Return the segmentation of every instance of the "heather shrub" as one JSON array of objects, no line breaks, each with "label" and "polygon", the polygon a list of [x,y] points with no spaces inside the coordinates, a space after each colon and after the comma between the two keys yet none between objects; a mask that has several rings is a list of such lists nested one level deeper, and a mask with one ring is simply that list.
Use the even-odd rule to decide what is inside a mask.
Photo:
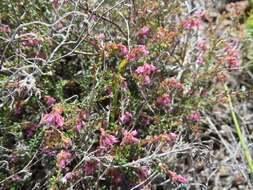
[{"label": "heather shrub", "polygon": [[[241,72],[241,42],[245,38],[240,21],[241,15],[237,12],[225,12],[217,17],[211,14],[218,5],[202,1],[168,1],[164,0],[108,1],[55,0],[49,1],[4,1],[0,2],[1,12],[0,45],[1,51],[1,103],[0,124],[1,160],[0,181],[2,189],[138,189],[156,187],[167,189],[180,188],[191,188],[193,176],[180,163],[185,162],[185,158],[205,148],[201,143],[201,134],[207,127],[203,114],[227,102],[223,84],[229,84],[230,77]],[[230,20],[228,26],[224,20]]]}]

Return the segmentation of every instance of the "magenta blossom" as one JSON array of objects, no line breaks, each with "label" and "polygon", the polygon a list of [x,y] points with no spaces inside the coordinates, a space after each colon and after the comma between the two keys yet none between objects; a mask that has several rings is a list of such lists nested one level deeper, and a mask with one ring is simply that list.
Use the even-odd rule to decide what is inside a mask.
[{"label": "magenta blossom", "polygon": [[135,130],[130,132],[125,130],[124,130],[123,134],[123,138],[121,144],[122,145],[128,145],[135,144],[139,142],[139,139],[135,137],[137,135],[137,131]]},{"label": "magenta blossom", "polygon": [[149,76],[144,76],[144,82],[143,80],[144,84],[145,85],[149,85],[151,82],[151,80]]},{"label": "magenta blossom", "polygon": [[149,55],[149,52],[147,48],[145,47],[147,46],[141,45],[137,46],[139,47],[134,48],[125,56],[128,61],[130,62],[137,61],[141,58]]},{"label": "magenta blossom", "polygon": [[197,49],[203,52],[207,52],[208,51],[208,47],[206,39],[200,39],[197,43]]},{"label": "magenta blossom", "polygon": [[205,62],[202,56],[198,56],[196,62],[197,65],[201,65],[200,66],[205,64]]},{"label": "magenta blossom", "polygon": [[95,172],[99,167],[99,162],[95,160],[91,160],[93,161],[89,161],[85,164],[84,169],[85,175],[91,175],[95,173]]},{"label": "magenta blossom", "polygon": [[46,156],[55,156],[56,155],[56,151],[54,150],[53,150],[46,148],[42,148],[41,151],[42,154]]},{"label": "magenta blossom", "polygon": [[228,66],[231,69],[238,69],[240,66],[240,52],[234,47],[232,47],[236,45],[233,45],[229,44],[225,49],[225,50],[227,54],[227,56],[225,58],[226,62],[227,60]]},{"label": "magenta blossom", "polygon": [[21,44],[26,47],[32,47],[39,46],[41,43],[41,41],[37,39],[28,38],[21,41],[23,42]]},{"label": "magenta blossom", "polygon": [[146,26],[142,27],[144,28],[141,28],[137,35],[138,35],[138,37],[142,39],[147,37],[150,31],[150,28]]},{"label": "magenta blossom", "polygon": [[147,166],[143,166],[139,169],[138,176],[141,181],[144,181],[150,174],[150,170]]},{"label": "magenta blossom", "polygon": [[177,181],[183,184],[187,184],[188,183],[188,179],[180,175],[177,175]]},{"label": "magenta blossom", "polygon": [[170,105],[172,101],[170,95],[166,94],[165,94],[162,96],[157,98],[156,103],[157,106],[162,107]]},{"label": "magenta blossom", "polygon": [[104,150],[110,150],[113,146],[114,144],[118,142],[118,141],[116,137],[105,132],[106,131],[102,128],[100,128],[101,135],[100,136],[100,148]]},{"label": "magenta blossom", "polygon": [[201,117],[199,113],[195,113],[187,116],[187,120],[194,122],[196,122],[200,121]]},{"label": "magenta blossom", "polygon": [[76,125],[76,129],[78,132],[82,132],[81,131],[85,126],[83,122],[81,121],[77,123],[79,124]]},{"label": "magenta blossom", "polygon": [[56,101],[55,98],[54,98],[50,96],[45,96],[46,104],[49,106],[53,106],[51,105],[55,104]]},{"label": "magenta blossom", "polygon": [[46,114],[42,119],[42,124],[44,124],[53,125],[59,128],[62,128],[64,124],[64,118],[61,116],[62,110],[58,109],[54,109],[56,110],[52,110],[49,114]]},{"label": "magenta blossom", "polygon": [[168,133],[164,133],[162,134],[161,134],[157,136],[154,137],[154,142],[163,141],[168,142],[166,143],[171,143],[175,142],[178,136],[176,136],[178,135],[174,133],[170,133],[166,134]]},{"label": "magenta blossom", "polygon": [[103,33],[101,33],[97,35],[97,39],[101,41],[103,41],[105,38],[105,34]]},{"label": "magenta blossom", "polygon": [[131,122],[132,118],[132,114],[130,112],[127,112],[123,113],[121,117],[120,116],[118,120],[121,125],[128,124]]},{"label": "magenta blossom", "polygon": [[140,75],[149,75],[155,72],[156,71],[156,67],[154,65],[145,63],[143,66],[139,66],[136,70],[136,73]]},{"label": "magenta blossom", "polygon": [[172,171],[168,171],[168,174],[173,182],[177,182],[176,181],[183,184],[187,184],[188,183],[188,179],[180,175],[177,175],[177,173]]},{"label": "magenta blossom", "polygon": [[[51,0],[52,3],[55,8],[58,8],[61,4],[62,3],[61,0]],[[65,4],[68,3],[69,0],[63,0],[64,5]]]},{"label": "magenta blossom", "polygon": [[150,75],[154,73],[157,70],[155,66],[154,65],[145,63],[143,66],[139,66],[136,70],[135,72],[140,76],[143,78],[144,85],[149,85],[151,82]]},{"label": "magenta blossom", "polygon": [[79,177],[79,173],[77,172],[70,172],[66,173],[66,174],[63,178],[64,183],[65,182],[69,181],[70,182],[74,182],[76,178],[77,179]]},{"label": "magenta blossom", "polygon": [[124,45],[120,44],[118,46],[122,55],[125,56],[127,56],[128,52],[128,48]]},{"label": "magenta blossom", "polygon": [[200,19],[196,17],[191,17],[193,18],[188,18],[187,20],[183,21],[183,22],[182,24],[185,29],[190,30],[198,30],[200,28],[201,24],[202,24],[201,19]]},{"label": "magenta blossom", "polygon": [[4,33],[8,35],[11,33],[11,28],[7,25],[3,25],[5,26],[0,27],[0,32]]},{"label": "magenta blossom", "polygon": [[72,158],[72,154],[69,152],[65,151],[61,151],[61,152],[57,154],[57,163],[60,168],[63,169],[69,164]]}]

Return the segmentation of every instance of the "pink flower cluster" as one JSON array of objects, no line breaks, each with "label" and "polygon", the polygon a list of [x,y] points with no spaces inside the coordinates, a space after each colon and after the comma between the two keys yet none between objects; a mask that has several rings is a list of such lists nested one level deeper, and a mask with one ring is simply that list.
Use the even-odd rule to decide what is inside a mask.
[{"label": "pink flower cluster", "polygon": [[56,109],[52,110],[49,114],[47,114],[42,118],[42,122],[41,122],[42,124],[53,125],[59,128],[62,128],[64,124],[64,118],[60,115],[62,114],[62,110],[60,109]]},{"label": "pink flower cluster", "polygon": [[100,143],[100,148],[103,150],[110,150],[113,146],[114,144],[118,142],[117,138],[114,136],[107,133],[106,132],[103,128],[100,128],[100,132],[101,132],[99,143]]},{"label": "pink flower cluster", "polygon": [[128,49],[125,45],[121,44],[107,44],[105,47],[105,52],[107,57],[112,54],[118,54],[123,57],[126,57],[128,54]]},{"label": "pink flower cluster", "polygon": [[129,123],[131,122],[132,118],[132,114],[130,112],[126,112],[120,117],[119,117],[118,121],[120,125],[130,124]]},{"label": "pink flower cluster", "polygon": [[70,182],[74,182],[77,178],[78,180],[78,177],[80,177],[78,172],[70,172],[66,173],[66,174],[63,179]]},{"label": "pink flower cluster", "polygon": [[22,40],[21,44],[26,47],[35,47],[40,45],[41,43],[41,41],[37,39],[29,38]]},{"label": "pink flower cluster", "polygon": [[8,35],[11,33],[11,30],[9,26],[7,25],[3,25],[5,26],[0,27],[0,32],[4,33]]},{"label": "pink flower cluster", "polygon": [[240,65],[240,53],[236,48],[231,45],[228,45],[225,49],[225,50],[227,54],[227,56],[225,58],[226,62],[227,60],[228,66],[231,69],[239,69]]},{"label": "pink flower cluster", "polygon": [[169,94],[166,94],[162,95],[163,96],[157,98],[156,103],[157,106],[162,107],[170,105],[172,101],[170,95]]},{"label": "pink flower cluster", "polygon": [[188,183],[188,179],[180,175],[177,175],[175,172],[169,171],[168,174],[173,182],[177,182],[176,181],[183,184],[187,184]]},{"label": "pink flower cluster", "polygon": [[118,44],[118,48],[119,48],[121,53],[123,56],[127,56],[128,52],[128,48],[124,45],[120,44]]},{"label": "pink flower cluster", "polygon": [[188,30],[198,30],[202,24],[202,17],[203,17],[205,13],[203,11],[199,11],[197,12],[192,16],[186,20],[185,19],[182,23],[183,28],[187,29]]},{"label": "pink flower cluster", "polygon": [[72,158],[72,154],[69,152],[65,151],[61,151],[61,152],[57,154],[57,163],[60,168],[63,169],[69,164]]},{"label": "pink flower cluster", "polygon": [[53,106],[51,105],[55,104],[56,101],[55,98],[54,98],[50,96],[45,96],[44,98],[46,102],[46,104],[49,106]]},{"label": "pink flower cluster", "polygon": [[[61,0],[51,0],[52,3],[55,8],[58,8],[61,4]],[[63,0],[64,5],[65,4],[68,3],[69,0]]]},{"label": "pink flower cluster", "polygon": [[85,127],[85,123],[88,119],[89,117],[89,113],[85,111],[82,111],[82,109],[79,113],[77,120],[76,130],[79,132]]},{"label": "pink flower cluster", "polygon": [[139,168],[138,176],[141,181],[144,181],[148,176],[149,174],[150,176],[150,170],[147,166],[143,166]]},{"label": "pink flower cluster", "polygon": [[194,29],[198,30],[199,29],[201,24],[201,20],[197,18],[190,18],[187,20],[183,21],[183,23],[182,23],[184,28],[190,30],[194,30]]},{"label": "pink flower cluster", "polygon": [[199,49],[199,53],[197,57],[196,64],[199,65],[204,65],[204,61],[203,56],[208,50],[208,45],[206,40],[205,39],[201,39],[197,42],[197,46],[196,44],[198,51]]},{"label": "pink flower cluster", "polygon": [[145,63],[143,66],[139,66],[136,70],[135,72],[140,76],[142,76],[144,80],[144,84],[147,85],[149,85],[151,81],[150,76],[152,74],[157,70],[155,66],[154,65]]},{"label": "pink flower cluster", "polygon": [[137,46],[139,47],[134,48],[126,55],[126,59],[130,62],[137,61],[141,58],[146,56],[149,55],[149,52],[146,46],[142,45]]},{"label": "pink flower cluster", "polygon": [[147,38],[148,35],[150,31],[150,28],[146,26],[142,27],[138,33],[137,32],[137,36],[141,39],[143,39]]},{"label": "pink flower cluster", "polygon": [[178,136],[176,134],[171,132],[172,133],[168,133],[167,135],[167,133],[159,135],[160,136],[155,136],[154,141],[163,141],[161,140],[165,141],[169,143],[171,143],[176,140]]},{"label": "pink flower cluster", "polygon": [[194,113],[192,114],[187,116],[187,120],[194,122],[199,122],[201,118],[201,117],[199,113]]},{"label": "pink flower cluster", "polygon": [[156,71],[156,67],[154,65],[145,63],[143,66],[139,66],[136,70],[136,73],[142,75],[149,75],[155,72]]},{"label": "pink flower cluster", "polygon": [[86,163],[83,169],[85,173],[85,175],[90,175],[94,174],[94,173],[99,167],[99,162],[95,160],[93,160],[86,162]]},{"label": "pink flower cluster", "polygon": [[123,134],[123,138],[121,144],[122,145],[128,145],[135,144],[139,142],[139,139],[135,137],[137,135],[137,131],[135,130],[130,132],[125,130],[124,130]]},{"label": "pink flower cluster", "polygon": [[174,77],[170,79],[169,82],[169,86],[174,89],[181,90],[184,88],[183,84],[179,82],[178,82]]},{"label": "pink flower cluster", "polygon": [[197,43],[197,49],[201,51],[202,52],[207,52],[208,51],[208,47],[206,39],[200,39]]}]

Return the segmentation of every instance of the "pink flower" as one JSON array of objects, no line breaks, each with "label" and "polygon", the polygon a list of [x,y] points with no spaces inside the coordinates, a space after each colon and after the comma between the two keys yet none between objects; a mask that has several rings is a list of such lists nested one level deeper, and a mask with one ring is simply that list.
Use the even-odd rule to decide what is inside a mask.
[{"label": "pink flower", "polygon": [[100,136],[100,148],[104,150],[110,150],[113,146],[114,144],[118,142],[117,138],[114,136],[106,133],[104,129],[102,128],[100,128],[101,135]]},{"label": "pink flower", "polygon": [[200,121],[200,117],[201,118],[199,113],[195,113],[187,116],[187,120],[194,122],[196,122]]},{"label": "pink flower", "polygon": [[45,99],[48,106],[53,106],[51,105],[55,104],[56,101],[53,97],[49,96],[45,96]]},{"label": "pink flower", "polygon": [[188,179],[180,175],[177,175],[177,181],[183,184],[187,184],[188,183]]},{"label": "pink flower", "polygon": [[138,35],[139,38],[146,38],[148,35],[150,31],[150,28],[146,26],[142,27],[144,28],[141,28],[137,35]]},{"label": "pink flower", "polygon": [[99,33],[101,34],[97,35],[97,39],[103,41],[105,38],[105,34],[103,33]]},{"label": "pink flower", "polygon": [[107,44],[105,47],[105,52],[107,57],[111,55],[116,55],[114,54],[119,55],[125,57],[128,55],[128,49],[125,45],[121,44]]},{"label": "pink flower", "polygon": [[74,181],[75,179],[79,177],[79,176],[78,172],[70,172],[66,173],[66,175],[64,176],[64,180],[69,181],[75,182]]},{"label": "pink flower", "polygon": [[16,174],[16,175],[13,176],[12,179],[17,182],[18,182],[22,181],[22,177],[21,176]]},{"label": "pink flower", "polygon": [[[58,8],[61,4],[61,0],[51,0],[52,3],[55,8]],[[68,3],[69,0],[64,0],[63,2],[64,4]]]},{"label": "pink flower", "polygon": [[147,48],[145,47],[147,46],[141,45],[137,46],[139,47],[134,48],[125,56],[126,58],[129,62],[138,61],[141,57],[145,57],[145,56],[149,55],[149,52]]},{"label": "pink flower", "polygon": [[89,116],[89,112],[83,110],[79,110],[79,114],[77,120],[76,130],[79,132],[85,127],[85,122],[88,121]]},{"label": "pink flower", "polygon": [[169,87],[176,89],[181,90],[184,88],[183,84],[179,82],[174,78],[171,78],[169,82]]},{"label": "pink flower", "polygon": [[172,181],[173,182],[177,182],[175,181],[182,183],[183,184],[187,184],[188,183],[188,179],[180,175],[177,175],[177,173],[172,171],[168,171],[168,175],[169,175]]},{"label": "pink flower", "polygon": [[0,32],[4,33],[8,35],[11,33],[11,30],[9,26],[7,25],[3,25],[5,26],[0,27]]},{"label": "pink flower", "polygon": [[125,45],[119,44],[118,46],[120,50],[122,55],[125,56],[128,54],[128,49]]},{"label": "pink flower", "polygon": [[145,63],[143,66],[139,66],[136,70],[135,72],[142,77],[144,85],[149,85],[151,82],[150,75],[154,73],[157,70],[155,66],[154,65]]},{"label": "pink flower", "polygon": [[153,120],[153,118],[144,113],[142,114],[141,115],[140,120],[140,124],[143,126],[148,126],[152,124]]},{"label": "pink flower", "polygon": [[229,51],[228,49],[228,54],[225,59],[227,62],[230,69],[238,69],[240,66],[239,51],[231,49]]},{"label": "pink flower", "polygon": [[56,151],[55,150],[51,150],[47,148],[42,148],[41,151],[42,154],[46,156],[55,156],[56,155]]},{"label": "pink flower", "polygon": [[191,17],[193,18],[190,18],[184,21],[183,22],[182,24],[185,29],[190,30],[194,30],[194,29],[198,30],[200,27],[202,22],[201,21],[199,18]]},{"label": "pink flower", "polygon": [[204,65],[205,61],[204,63],[204,60],[202,56],[198,56],[196,62],[197,65]]},{"label": "pink flower", "polygon": [[61,151],[61,152],[57,154],[57,163],[60,168],[63,169],[69,164],[72,158],[72,154],[66,151]]},{"label": "pink flower", "polygon": [[145,85],[149,85],[151,82],[151,80],[149,76],[144,76],[144,82],[143,80],[144,84]]},{"label": "pink flower", "polygon": [[125,112],[119,119],[119,123],[122,125],[127,124],[129,124],[132,119],[132,114],[129,112]]},{"label": "pink flower", "polygon": [[99,166],[99,162],[95,160],[91,160],[93,161],[89,161],[85,164],[84,169],[85,175],[90,175],[94,174],[96,170],[97,170]]},{"label": "pink flower", "polygon": [[61,115],[62,111],[59,109],[54,109],[56,110],[52,110],[49,114],[46,114],[42,119],[42,124],[54,125],[55,126],[59,128],[62,128],[64,124],[64,119]]},{"label": "pink flower", "polygon": [[135,144],[139,142],[139,139],[135,137],[137,135],[137,131],[135,130],[131,132],[129,132],[125,130],[123,133],[123,138],[121,144],[122,145],[128,145]]},{"label": "pink flower", "polygon": [[236,48],[238,42],[237,41],[233,41],[226,46],[228,47],[225,47],[225,51],[227,54],[225,58],[225,59],[227,62],[229,68],[232,69],[239,69],[240,65],[240,53]]},{"label": "pink flower", "polygon": [[21,44],[26,47],[32,47],[39,46],[41,43],[41,41],[37,39],[28,38],[21,41],[23,42]]},{"label": "pink flower", "polygon": [[208,49],[207,42],[205,39],[200,39],[197,43],[197,47],[200,51],[205,52],[207,52]]},{"label": "pink flower", "polygon": [[173,139],[173,141],[177,139],[177,137],[178,137],[176,133],[171,132],[170,134],[169,132],[169,135],[171,139],[172,141]]},{"label": "pink flower", "polygon": [[85,126],[83,122],[81,121],[77,123],[79,124],[76,125],[76,129],[78,132],[82,132],[81,131]]},{"label": "pink flower", "polygon": [[169,143],[170,143],[174,142],[177,138],[178,136],[174,133],[168,133],[170,134],[165,133],[163,134],[158,135],[160,136],[155,136],[154,141],[165,141]]},{"label": "pink flower", "polygon": [[162,96],[157,98],[156,103],[156,105],[161,107],[170,105],[172,101],[170,95],[166,94],[165,94]]},{"label": "pink flower", "polygon": [[147,166],[143,166],[139,169],[138,176],[141,181],[143,181],[147,178],[150,173],[150,170]]},{"label": "pink flower", "polygon": [[140,75],[149,75],[155,72],[156,71],[156,67],[154,65],[145,63],[143,66],[139,66],[136,70],[136,73]]}]

